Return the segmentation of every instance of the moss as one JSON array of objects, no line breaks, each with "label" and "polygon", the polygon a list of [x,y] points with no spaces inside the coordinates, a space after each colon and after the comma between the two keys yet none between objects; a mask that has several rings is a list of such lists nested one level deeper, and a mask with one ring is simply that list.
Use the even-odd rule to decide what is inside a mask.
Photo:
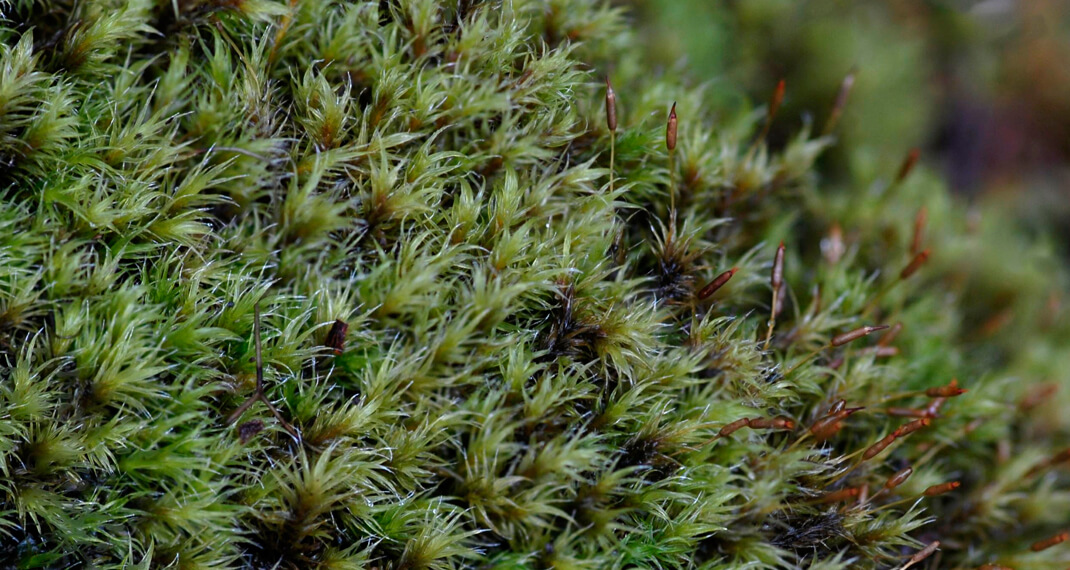
[{"label": "moss", "polygon": [[[1054,304],[1065,284],[1049,253],[1018,236],[998,214],[974,224],[925,170],[894,183],[896,163],[872,187],[841,194],[823,189],[812,162],[835,138],[811,136],[807,124],[785,146],[770,148],[760,136],[766,108],[721,108],[718,95],[645,70],[624,12],[595,1],[214,2],[134,3],[100,1],[8,4],[0,34],[0,156],[5,165],[0,218],[0,562],[19,567],[343,568],[892,567],[938,538],[942,567],[998,562],[1029,569],[1067,561],[1065,547],[1030,552],[1029,545],[1057,532],[1069,482],[1056,454],[1068,444],[1064,389],[1038,395],[1064,366],[1067,330]],[[892,406],[930,414],[932,424],[862,461],[862,451],[906,422]],[[620,101],[612,191],[601,75],[608,70]],[[923,242],[934,254],[915,276],[899,277],[909,261],[915,211],[929,208]],[[903,323],[894,341],[880,332],[843,344],[832,339],[859,326]],[[679,114],[678,146],[671,158],[664,144],[665,116],[674,100]],[[781,300],[771,312],[773,255],[785,243]],[[936,405],[925,390],[947,385],[954,375],[968,392]],[[730,267],[734,276],[706,300],[695,293]],[[927,487],[954,480],[963,484],[951,493],[916,500]],[[902,486],[879,492],[888,478],[909,464],[915,471]],[[253,400],[262,372],[266,406]]]}]

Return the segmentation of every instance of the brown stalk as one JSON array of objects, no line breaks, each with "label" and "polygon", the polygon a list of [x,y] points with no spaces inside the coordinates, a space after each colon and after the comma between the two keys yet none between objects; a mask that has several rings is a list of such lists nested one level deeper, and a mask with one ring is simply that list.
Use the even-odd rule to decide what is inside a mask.
[{"label": "brown stalk", "polygon": [[259,303],[255,303],[254,308],[254,333],[256,368],[256,388],[254,394],[248,398],[224,420],[226,425],[232,424],[246,411],[258,401],[263,402],[285,430],[300,442],[300,434],[283,418],[281,414],[266,396],[264,389],[264,381],[261,340]]},{"label": "brown stalk", "polygon": [[905,570],[910,567],[923,561],[928,558],[933,554],[934,554],[940,545],[940,541],[934,541],[914,554],[900,570]]},{"label": "brown stalk", "polygon": [[923,493],[924,496],[937,496],[954,490],[961,486],[961,482],[956,481],[949,482],[933,485],[927,488]]}]

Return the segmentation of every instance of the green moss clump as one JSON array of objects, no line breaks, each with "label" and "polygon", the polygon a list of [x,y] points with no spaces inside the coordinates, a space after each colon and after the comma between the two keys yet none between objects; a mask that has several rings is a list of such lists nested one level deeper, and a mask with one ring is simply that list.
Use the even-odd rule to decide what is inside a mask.
[{"label": "green moss clump", "polygon": [[[1017,237],[999,217],[969,219],[925,170],[894,184],[896,160],[872,187],[843,194],[822,189],[812,162],[835,139],[811,136],[808,124],[784,147],[770,148],[758,136],[767,110],[721,108],[716,86],[700,91],[673,77],[649,77],[623,12],[593,0],[356,2],[23,0],[4,6],[0,51],[0,565],[22,568],[623,568],[896,567],[937,539],[942,550],[923,564],[951,567],[996,562],[1022,570],[1070,561],[1066,544],[1032,553],[1030,545],[1061,530],[1070,501],[1061,452],[1070,440],[1064,407],[1068,328],[1057,305],[1064,280],[1046,249]],[[254,309],[260,305],[265,395],[283,421],[258,401],[230,425],[225,421],[256,389]],[[899,277],[912,257],[912,222],[924,205],[932,257],[914,276]],[[609,70],[619,102],[612,191],[601,74]],[[900,413],[924,414],[932,423],[866,460],[862,452],[911,420]],[[785,242],[784,282],[770,339],[771,268],[778,242]],[[679,145],[671,158],[664,145],[665,115],[674,100],[680,115]],[[928,391],[955,378],[968,391],[936,406]],[[880,322],[899,328],[840,344],[836,335]],[[705,300],[695,292],[733,266],[733,279]],[[928,486],[961,481],[951,493],[919,499]],[[890,477],[910,466],[904,484],[882,491]]]}]

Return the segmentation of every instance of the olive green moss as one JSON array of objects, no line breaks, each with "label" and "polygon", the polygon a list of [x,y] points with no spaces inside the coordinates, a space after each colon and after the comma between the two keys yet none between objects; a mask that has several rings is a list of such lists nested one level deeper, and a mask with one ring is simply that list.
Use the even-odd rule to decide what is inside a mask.
[{"label": "olive green moss", "polygon": [[[894,184],[900,156],[888,156],[870,184],[837,193],[824,188],[812,162],[834,141],[789,114],[775,118],[797,134],[784,146],[757,141],[767,107],[719,106],[720,87],[647,70],[626,13],[595,0],[356,2],[18,0],[0,7],[0,566],[23,568],[892,568],[937,539],[941,550],[918,567],[971,567],[990,562],[1037,570],[1070,563],[1070,542],[1035,553],[1029,547],[1070,525],[1070,479],[1057,454],[1070,444],[1068,326],[1059,302],[1066,283],[1045,244],[1027,240],[997,212],[962,212],[925,168]],[[969,392],[944,402],[927,426],[866,461],[862,451],[913,418],[892,416],[889,407],[925,410],[933,401],[924,392],[954,379]],[[225,421],[255,390],[254,306],[260,305],[266,394],[298,439],[261,402]],[[620,104],[612,190],[602,77],[610,75]],[[784,300],[768,343],[773,252],[785,242]],[[916,211],[925,206],[929,261],[906,280]],[[878,333],[829,349],[836,334],[879,323],[903,325],[895,340]],[[859,410],[820,438],[809,431],[840,399]],[[665,147],[665,116],[676,101],[680,143],[671,162]],[[792,428],[720,430],[740,418],[779,418]],[[732,266],[739,272],[708,300],[694,292]],[[343,347],[323,346],[336,319],[349,325]],[[927,486],[960,480],[953,493],[918,499]],[[879,493],[890,476],[910,465],[914,472],[901,486]],[[864,488],[868,497],[830,500]]]}]

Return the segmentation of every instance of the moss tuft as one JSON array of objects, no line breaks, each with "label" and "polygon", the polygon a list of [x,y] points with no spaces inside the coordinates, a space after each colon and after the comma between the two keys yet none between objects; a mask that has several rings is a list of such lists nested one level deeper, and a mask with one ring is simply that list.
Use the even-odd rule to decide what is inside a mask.
[{"label": "moss tuft", "polygon": [[[784,143],[764,140],[774,112],[720,105],[725,93],[645,70],[625,13],[598,0],[357,2],[22,0],[0,6],[0,566],[24,568],[592,568],[897,567],[938,539],[932,567],[998,564],[1043,569],[1070,560],[1066,545],[1029,548],[1063,528],[1070,497],[1065,381],[1070,332],[1059,304],[1066,280],[1045,245],[1027,241],[996,211],[969,218],[924,167],[898,181],[895,156],[871,187],[843,193],[823,187],[813,163],[836,135],[813,136],[805,123]],[[619,125],[604,126],[605,72],[615,87]],[[675,101],[679,129],[666,149],[666,118]],[[928,211],[923,240],[914,235],[918,208]],[[920,244],[933,254],[904,275]],[[891,434],[880,453],[864,451]],[[729,269],[731,279],[701,290]]]}]

